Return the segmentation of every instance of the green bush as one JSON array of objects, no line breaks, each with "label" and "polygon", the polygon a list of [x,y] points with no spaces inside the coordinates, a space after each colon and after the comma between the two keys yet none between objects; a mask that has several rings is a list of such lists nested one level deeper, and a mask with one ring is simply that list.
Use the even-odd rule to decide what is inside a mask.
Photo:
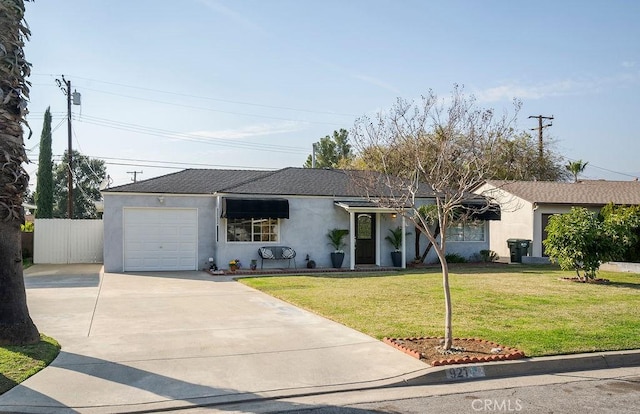
[{"label": "green bush", "polygon": [[495,252],[491,250],[486,249],[484,249],[475,254],[474,253],[474,257],[475,261],[488,263],[489,262],[493,262],[498,260],[499,259],[499,255]]},{"label": "green bush", "polygon": [[455,253],[451,253],[446,255],[445,256],[446,262],[449,263],[466,263],[467,259]]},{"label": "green bush", "polygon": [[21,231],[24,232],[34,232],[34,223],[32,222],[26,222],[23,224],[21,224]]}]

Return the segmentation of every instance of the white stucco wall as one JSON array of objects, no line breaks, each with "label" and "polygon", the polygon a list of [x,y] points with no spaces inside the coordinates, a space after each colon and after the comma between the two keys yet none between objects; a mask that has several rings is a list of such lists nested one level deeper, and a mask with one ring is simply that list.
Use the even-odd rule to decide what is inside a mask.
[{"label": "white stucco wall", "polygon": [[[569,212],[573,206],[558,204],[535,204],[522,199],[495,187],[485,184],[475,192],[493,198],[501,205],[501,221],[490,221],[490,248],[502,257],[509,257],[510,255],[506,239],[517,238],[532,240],[531,247],[531,257],[542,257],[542,214],[561,214]],[[600,210],[601,206],[584,206],[590,210],[596,212]]]},{"label": "white stucco wall", "polygon": [[213,196],[203,195],[189,196],[163,194],[163,202],[159,202],[158,195],[104,193],[104,212],[103,216],[104,226],[104,267],[106,272],[123,272],[123,223],[124,219],[123,212],[125,207],[181,208],[195,208],[198,212],[198,268],[204,268],[207,261],[214,253],[214,233],[215,229],[214,200]]},{"label": "white stucco wall", "polygon": [[[226,242],[226,219],[220,218],[220,228],[216,254],[219,267],[227,269],[229,260],[240,259],[243,266],[247,267],[252,259],[256,259],[259,267],[261,262],[258,253],[258,247],[272,245],[284,245],[293,248],[296,252],[296,262],[298,267],[306,267],[305,257],[308,253],[311,260],[315,261],[318,268],[331,268],[330,254],[333,248],[328,244],[327,232],[334,228],[349,229],[349,213],[342,208],[335,205],[333,198],[288,196],[290,213],[290,219],[280,219],[280,238],[278,242]],[[392,246],[384,239],[389,233],[389,229],[401,225],[401,218],[392,219],[390,213],[377,213],[378,217],[376,230],[380,249],[380,265],[385,266],[391,266],[391,256]],[[345,236],[345,257],[342,268],[349,268],[351,243],[354,243],[354,235]],[[287,261],[264,261],[264,268],[280,268],[287,265]],[[412,260],[412,254],[408,253],[408,260]]]},{"label": "white stucco wall", "polygon": [[[279,226],[280,230],[278,242],[226,242],[226,219],[222,218],[219,219],[220,226],[216,257],[219,268],[227,268],[230,260],[239,259],[244,267],[248,267],[252,258],[256,259],[259,267],[261,261],[257,250],[262,246],[275,245],[282,245],[292,247],[296,252],[296,262],[298,267],[306,267],[305,258],[307,254],[315,261],[318,267],[330,267],[329,253],[331,250],[326,235],[329,229],[336,227],[345,229],[349,229],[349,216],[347,212],[335,206],[332,199],[326,198],[320,198],[286,197],[289,201],[289,219],[279,219]],[[263,262],[265,268],[280,268],[287,265],[286,261],[267,261]],[[347,246],[343,267],[348,263],[349,257]],[[345,242],[349,243],[349,238],[345,236]]]},{"label": "white stucco wall", "polygon": [[[447,241],[446,246],[446,254],[457,254],[466,259],[473,260],[475,255],[482,250],[489,249],[490,231],[488,222],[485,222],[485,241]],[[408,263],[414,259],[416,254],[415,243],[415,229],[413,225],[408,225],[407,230],[411,232],[411,235],[407,236],[407,261]],[[440,261],[432,247],[425,260],[425,263],[434,263]],[[417,255],[422,255],[429,242],[425,235],[421,233],[420,240],[420,251]]]},{"label": "white stucco wall", "polygon": [[[532,203],[512,195],[502,190],[485,184],[475,192],[495,199],[501,205],[501,220],[489,221],[489,249],[493,250],[502,258],[510,258],[510,252],[507,244],[507,240],[513,238],[526,239],[534,241],[533,215],[534,215]],[[538,241],[537,250],[537,256],[541,256],[540,244]],[[532,255],[536,257],[536,246],[534,242]]]},{"label": "white stucco wall", "polygon": [[[129,207],[174,208],[196,208],[198,212],[198,269],[206,267],[209,257],[213,257],[219,268],[226,269],[230,260],[239,259],[244,267],[248,267],[252,259],[256,259],[260,265],[258,248],[267,245],[286,245],[296,250],[296,262],[298,267],[306,267],[305,258],[307,254],[315,261],[318,268],[331,268],[330,254],[333,249],[328,245],[327,232],[333,228],[350,229],[349,212],[334,204],[334,199],[330,197],[312,197],[288,196],[290,212],[290,219],[279,219],[280,229],[278,242],[226,242],[226,219],[220,217],[222,196],[206,195],[171,195],[163,194],[163,203],[158,200],[158,194],[139,194],[105,193],[104,224],[104,263],[106,272],[121,272],[123,268],[123,209]],[[379,263],[382,266],[392,266],[391,255],[393,248],[385,239],[391,229],[401,225],[402,221],[400,216],[393,218],[391,213],[376,213],[376,227]],[[483,242],[449,242],[447,253],[456,253],[468,258],[483,249],[489,248],[489,241]],[[407,264],[415,258],[414,235],[407,235],[405,252]],[[342,267],[348,270],[350,261],[350,247],[354,240],[354,234],[346,236],[345,259]],[[281,268],[287,265],[287,261],[265,261],[264,268]],[[421,242],[422,250],[428,244],[424,235]],[[413,233],[414,227],[407,221],[407,231]],[[428,260],[435,261],[435,257],[432,252]],[[485,233],[490,234],[487,226]]]},{"label": "white stucco wall", "polygon": [[[542,257],[542,216],[545,214],[562,214],[570,212],[570,211],[573,206],[569,205],[558,205],[553,204],[549,205],[537,205],[533,212],[533,237],[532,256],[537,257]],[[602,207],[596,206],[583,206],[593,212],[599,212]]]}]

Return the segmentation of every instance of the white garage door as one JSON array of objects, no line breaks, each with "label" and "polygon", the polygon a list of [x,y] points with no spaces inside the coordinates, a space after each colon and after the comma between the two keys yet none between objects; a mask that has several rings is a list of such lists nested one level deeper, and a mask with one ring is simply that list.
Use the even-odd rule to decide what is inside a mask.
[{"label": "white garage door", "polygon": [[161,209],[141,208],[125,208],[124,213],[124,271],[181,270],[197,270],[197,209],[179,209],[165,208]]}]

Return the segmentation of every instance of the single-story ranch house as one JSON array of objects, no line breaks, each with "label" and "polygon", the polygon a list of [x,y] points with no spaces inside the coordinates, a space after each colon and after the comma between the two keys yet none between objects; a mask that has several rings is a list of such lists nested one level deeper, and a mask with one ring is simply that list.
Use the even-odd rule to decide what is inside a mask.
[{"label": "single-story ranch house", "polygon": [[572,207],[584,207],[592,211],[598,211],[604,206],[610,203],[618,205],[640,205],[640,181],[621,181],[587,180],[575,182],[515,181],[516,182],[493,180],[486,183],[477,189],[476,193],[496,200],[501,206],[501,221],[490,221],[490,248],[502,257],[509,257],[508,239],[526,239],[531,240],[530,254],[535,262],[537,258],[546,257],[542,242],[546,237],[546,228],[550,215],[568,213]]},{"label": "single-story ranch house", "polygon": [[[245,268],[254,259],[260,263],[258,248],[272,246],[287,246],[296,251],[295,266],[304,267],[306,255],[320,267],[331,267],[330,254],[332,249],[328,244],[327,232],[334,228],[347,229],[344,267],[351,269],[365,265],[391,266],[391,244],[385,240],[390,230],[406,224],[406,220],[392,209],[377,206],[363,197],[364,193],[344,170],[324,169],[285,168],[275,171],[191,169],[104,190],[104,267],[107,272],[163,270],[196,270],[208,267],[210,258],[221,268],[228,268],[230,260],[239,259]],[[489,246],[488,227],[484,220],[471,225],[452,228],[447,251],[468,257]],[[414,249],[406,249],[406,234],[415,230],[406,225],[403,247],[402,267],[415,257]],[[264,268],[287,267],[290,261],[264,260]],[[428,193],[418,194],[425,203],[432,202]]]}]

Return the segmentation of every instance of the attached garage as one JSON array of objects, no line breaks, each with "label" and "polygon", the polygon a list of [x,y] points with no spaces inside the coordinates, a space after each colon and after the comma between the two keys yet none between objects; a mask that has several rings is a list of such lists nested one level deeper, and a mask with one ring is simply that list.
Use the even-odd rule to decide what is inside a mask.
[{"label": "attached garage", "polygon": [[198,210],[193,208],[124,208],[123,235],[123,265],[124,271],[164,271],[197,270],[198,222]]}]

